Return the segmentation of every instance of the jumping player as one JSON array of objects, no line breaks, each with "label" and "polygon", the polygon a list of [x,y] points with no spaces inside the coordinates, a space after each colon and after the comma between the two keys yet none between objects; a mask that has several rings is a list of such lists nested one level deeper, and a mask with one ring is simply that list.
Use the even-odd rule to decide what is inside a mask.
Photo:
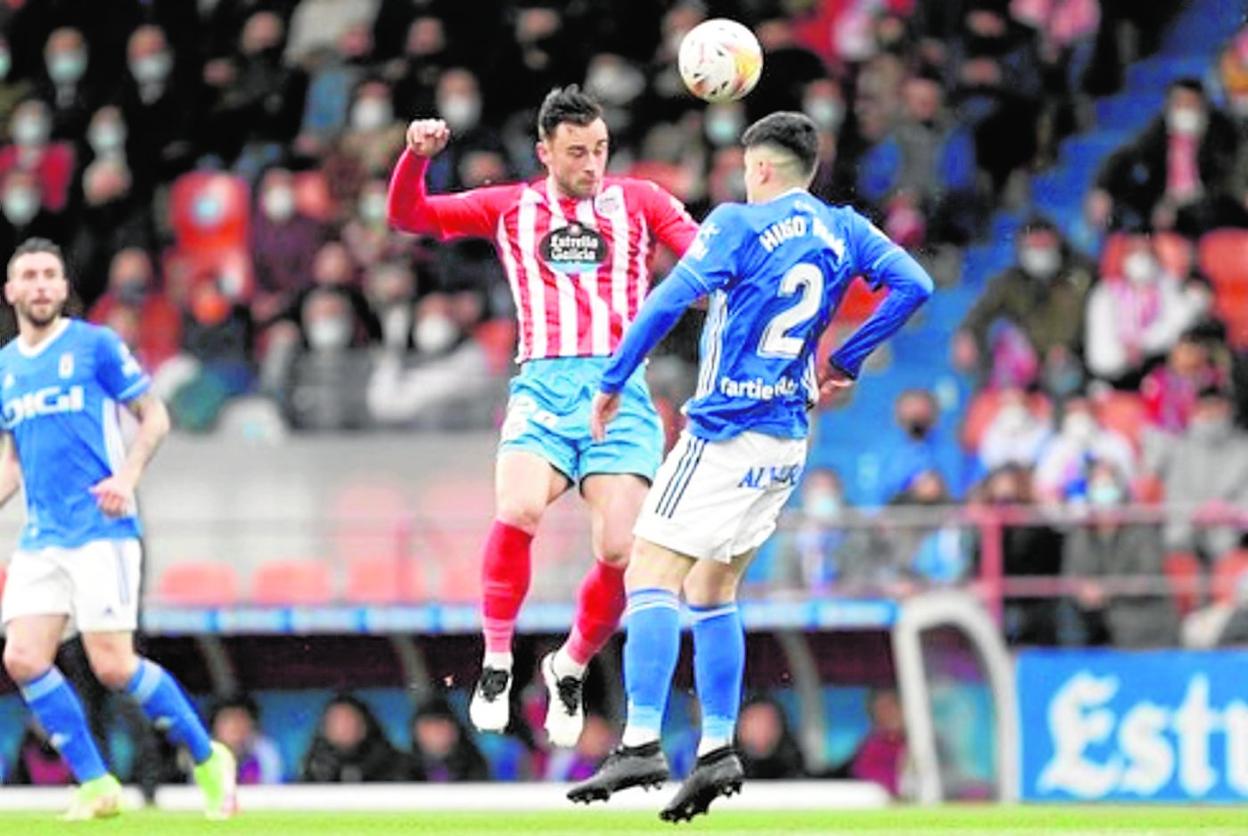
[{"label": "jumping player", "polygon": [[[120,811],[121,785],[108,771],[88,729],[80,701],[53,662],[70,620],[79,631],[93,672],[106,687],[132,696],[173,743],[186,748],[195,763],[194,778],[203,790],[206,816],[223,819],[234,813],[235,760],[226,747],[213,741],[177,681],[159,665],[134,653],[133,632],[136,628],[141,554],[133,490],[170,425],[163,403],[149,391],[150,379],[113,331],[62,316],[69,289],[61,250],[50,241],[33,237],[18,246],[8,264],[4,296],[16,311],[19,335],[0,350],[0,424],[5,434],[0,470],[0,505],[24,487],[28,517],[11,562],[0,608],[6,631],[3,665],[80,785],[66,819],[111,817]],[[118,419],[121,405],[134,415],[140,426],[128,452],[123,448]]]},{"label": "jumping player", "polygon": [[495,472],[496,514],[483,554],[483,669],[470,705],[471,720],[480,731],[502,731],[509,725],[513,628],[530,583],[530,546],[546,507],[576,484],[590,508],[594,564],[579,589],[574,623],[565,644],[542,660],[541,670],[550,698],[545,728],[553,745],[574,746],[583,726],[582,683],[587,664],[615,631],[624,608],[623,572],[631,547],[631,529],[662,455],[661,426],[640,370],[621,383],[620,419],[602,443],[591,444],[588,419],[591,400],[605,366],[649,289],[648,261],[657,242],[682,255],[698,230],[680,203],[653,183],[605,175],[610,141],[600,105],[573,85],[550,92],[539,110],[536,153],[548,176],[531,182],[485,187],[447,196],[428,196],[424,181],[429,159],[448,145],[449,131],[442,120],[416,120],[408,127],[407,146],[393,172],[388,197],[389,222],[398,229],[440,237],[475,236],[493,240],[506,271],[517,310],[521,370],[512,383]]},{"label": "jumping player", "polygon": [[[698,389],[686,408],[689,426],[660,469],[637,522],[632,559],[625,578],[628,592],[627,635],[624,658],[628,716],[622,742],[594,777],[569,791],[573,801],[604,799],[626,787],[658,784],[669,775],[658,737],[679,650],[679,597],[682,591],[693,620],[695,682],[701,707],[702,731],[696,766],[660,817],[668,821],[684,821],[706,810],[713,798],[739,790],[744,771],[733,747],[744,665],[744,636],[735,601],[739,580],[755,551],[775,529],[777,517],[800,478],[807,452],[808,410],[823,392],[852,384],[869,352],[899,329],[932,292],[932,281],[916,262],[852,209],[827,206],[807,192],[817,160],[818,133],[810,119],[799,113],[771,113],[744,133],[747,204],[721,204],[704,221],[697,239],[669,277],[647,301],[602,378],[590,421],[596,439],[620,411],[620,388],[690,303],[707,294],[712,298],[702,340]],[[851,280],[861,274],[890,291],[878,310],[819,368],[813,350]]]}]

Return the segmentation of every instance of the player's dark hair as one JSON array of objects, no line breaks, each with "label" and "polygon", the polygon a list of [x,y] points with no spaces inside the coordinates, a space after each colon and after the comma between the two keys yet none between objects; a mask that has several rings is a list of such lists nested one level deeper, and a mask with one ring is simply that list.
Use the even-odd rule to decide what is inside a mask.
[{"label": "player's dark hair", "polygon": [[805,174],[812,174],[816,166],[819,146],[818,129],[809,117],[799,112],[775,112],[760,119],[747,128],[742,137],[742,144],[746,149],[767,144],[780,149],[795,157]]},{"label": "player's dark hair", "polygon": [[553,136],[559,124],[568,123],[580,126],[587,126],[603,115],[602,105],[593,97],[581,90],[579,85],[572,84],[565,87],[552,89],[544,99],[538,113],[538,124],[539,138],[546,139]]},{"label": "player's dark hair", "polygon": [[48,239],[40,237],[31,237],[21,242],[15,249],[6,266],[6,277],[14,262],[21,256],[34,253],[48,253],[56,257],[61,263],[63,272],[67,272],[67,264],[62,249],[54,242]]}]

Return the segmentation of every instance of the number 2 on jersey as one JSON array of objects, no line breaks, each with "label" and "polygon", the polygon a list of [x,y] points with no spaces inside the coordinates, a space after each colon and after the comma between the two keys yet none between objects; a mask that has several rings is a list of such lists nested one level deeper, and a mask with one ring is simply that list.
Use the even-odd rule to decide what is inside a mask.
[{"label": "number 2 on jersey", "polygon": [[795,358],[800,354],[805,343],[805,336],[792,336],[789,332],[806,323],[818,314],[823,296],[823,274],[818,266],[808,263],[798,263],[788,270],[781,279],[778,290],[779,296],[788,297],[801,293],[796,303],[776,314],[769,322],[764,330],[759,343],[758,354],[762,356]]}]

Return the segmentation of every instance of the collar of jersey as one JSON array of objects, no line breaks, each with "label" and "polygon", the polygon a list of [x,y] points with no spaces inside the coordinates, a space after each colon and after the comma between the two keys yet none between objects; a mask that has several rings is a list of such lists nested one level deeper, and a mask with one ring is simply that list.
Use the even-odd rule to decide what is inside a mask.
[{"label": "collar of jersey", "polygon": [[37,357],[42,353],[63,334],[68,328],[71,321],[67,318],[62,318],[58,324],[56,331],[36,346],[32,347],[27,344],[19,334],[16,343],[18,351],[25,357]]},{"label": "collar of jersey", "polygon": [[764,205],[781,200],[796,194],[806,195],[809,194],[808,190],[800,187],[795,186],[788,190],[759,205]]}]

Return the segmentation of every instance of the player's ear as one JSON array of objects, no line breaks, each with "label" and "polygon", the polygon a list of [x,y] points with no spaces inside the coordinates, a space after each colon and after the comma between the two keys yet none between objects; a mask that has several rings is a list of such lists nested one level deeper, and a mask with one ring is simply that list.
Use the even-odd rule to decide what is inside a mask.
[{"label": "player's ear", "polygon": [[539,139],[535,146],[536,153],[540,163],[544,166],[548,166],[550,158],[550,151],[546,144],[545,140]]}]

